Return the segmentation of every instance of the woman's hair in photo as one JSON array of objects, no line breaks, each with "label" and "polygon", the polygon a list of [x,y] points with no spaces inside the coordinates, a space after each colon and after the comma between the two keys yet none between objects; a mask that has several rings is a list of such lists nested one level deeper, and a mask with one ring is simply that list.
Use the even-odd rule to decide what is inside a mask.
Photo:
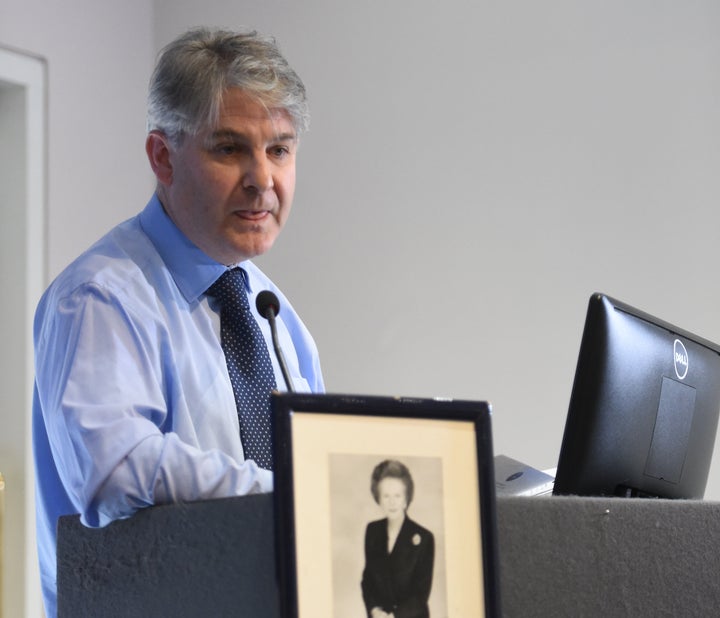
[{"label": "woman's hair in photo", "polygon": [[409,506],[413,498],[414,492],[414,485],[412,477],[408,468],[402,462],[395,460],[384,460],[374,468],[371,478],[371,492],[376,502],[379,503],[379,490],[378,488],[380,481],[386,478],[395,478],[400,480],[405,484],[407,506]]}]

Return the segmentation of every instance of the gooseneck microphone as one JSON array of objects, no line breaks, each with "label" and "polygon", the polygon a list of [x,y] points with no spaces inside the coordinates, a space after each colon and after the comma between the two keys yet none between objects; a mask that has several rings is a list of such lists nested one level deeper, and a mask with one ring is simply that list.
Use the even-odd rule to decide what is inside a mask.
[{"label": "gooseneck microphone", "polygon": [[276,295],[270,291],[266,290],[259,293],[256,299],[256,306],[258,313],[268,321],[270,325],[273,345],[276,356],[281,369],[288,392],[293,393],[294,390],[292,382],[278,338],[275,318],[280,309],[279,301]]}]

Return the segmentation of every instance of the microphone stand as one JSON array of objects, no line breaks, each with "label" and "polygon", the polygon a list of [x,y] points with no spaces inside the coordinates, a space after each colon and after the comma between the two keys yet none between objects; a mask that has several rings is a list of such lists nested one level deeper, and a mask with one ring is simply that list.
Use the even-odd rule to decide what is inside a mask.
[{"label": "microphone stand", "polygon": [[279,310],[279,302],[276,296],[272,292],[264,291],[257,295],[256,306],[260,314],[267,319],[270,325],[273,346],[287,389],[288,393],[294,393],[295,391],[279,341],[276,325],[275,317]]}]

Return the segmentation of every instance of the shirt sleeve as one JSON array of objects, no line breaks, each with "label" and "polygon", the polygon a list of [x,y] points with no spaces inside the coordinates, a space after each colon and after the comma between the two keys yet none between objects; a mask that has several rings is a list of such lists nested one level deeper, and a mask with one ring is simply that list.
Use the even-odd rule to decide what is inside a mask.
[{"label": "shirt sleeve", "polygon": [[272,490],[272,473],[258,468],[253,462],[239,462],[218,449],[204,450],[182,440],[172,430],[172,402],[168,400],[168,368],[164,366],[163,345],[169,345],[158,322],[137,319],[130,307],[119,302],[115,295],[96,285],[85,284],[43,311],[36,324],[36,379],[43,417],[57,470],[70,499],[86,525],[102,526],[116,519],[127,517],[140,508],[156,504],[230,496]]}]

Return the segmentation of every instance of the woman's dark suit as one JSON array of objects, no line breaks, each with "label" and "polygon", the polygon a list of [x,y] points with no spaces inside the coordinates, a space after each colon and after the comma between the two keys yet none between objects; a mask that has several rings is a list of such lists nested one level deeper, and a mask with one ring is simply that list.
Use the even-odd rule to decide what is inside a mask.
[{"label": "woman's dark suit", "polygon": [[386,612],[393,612],[396,618],[429,618],[428,599],[431,591],[434,559],[434,538],[432,533],[415,522],[406,517],[404,521],[391,553],[388,554],[387,518],[372,522],[366,527],[365,544],[365,566],[362,579],[362,591],[368,617],[372,608],[379,607]]}]

